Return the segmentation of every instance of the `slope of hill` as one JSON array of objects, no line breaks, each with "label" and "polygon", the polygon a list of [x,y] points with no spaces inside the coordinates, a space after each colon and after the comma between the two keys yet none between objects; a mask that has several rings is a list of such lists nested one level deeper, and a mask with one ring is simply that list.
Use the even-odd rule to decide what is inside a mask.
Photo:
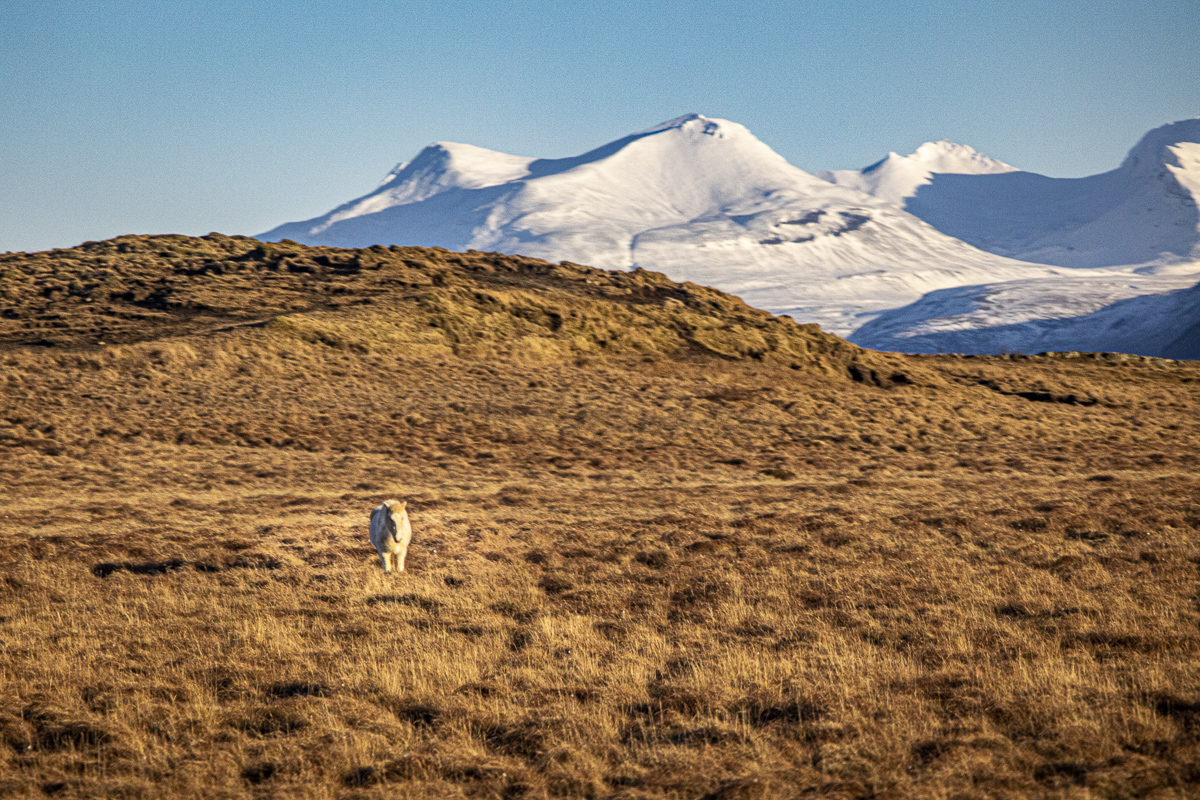
[{"label": "slope of hill", "polygon": [[[846,798],[1180,796],[1200,787],[1200,572],[1200,365],[1131,357],[921,357],[874,354],[712,291],[645,272],[619,273],[495,254],[407,248],[328,249],[216,236],[125,237],[57,252],[0,256],[0,795],[151,798],[380,797]],[[369,508],[389,497],[407,498],[415,532],[406,573],[385,578],[366,536]]]},{"label": "slope of hill", "polygon": [[842,374],[888,361],[820,331],[748,306],[741,300],[695,284],[676,284],[660,274],[641,270],[625,273],[493,253],[454,253],[441,249],[372,246],[358,251],[312,248],[294,243],[271,244],[213,233],[204,238],[128,236],[66,250],[0,256],[0,346],[92,347],[156,339],[165,335],[202,334],[263,325],[292,337],[332,345],[352,352],[426,356],[474,352],[515,354],[532,361],[590,355],[628,357],[707,353],[730,359],[749,358],[827,374]]},{"label": "slope of hill", "polygon": [[934,289],[1052,274],[1046,268],[997,258],[944,235],[892,205],[857,191],[832,185],[794,167],[737,123],[692,114],[613,142],[573,159],[526,159],[449,142],[432,145],[393,172],[376,191],[312,220],[278,226],[260,238],[359,248],[373,244],[436,245],[456,249],[487,249],[553,260],[568,259],[610,269],[647,268],[737,294],[754,306],[787,313],[836,333],[847,334],[875,314],[913,301]]},{"label": "slope of hill", "polygon": [[1033,173],[987,168],[1000,163],[986,159],[981,165],[954,163],[929,167],[919,181],[909,179],[910,162],[921,162],[921,151],[907,158],[890,157],[863,170],[825,173],[828,179],[885,197],[949,235],[987,251],[1012,258],[1067,267],[1098,267],[1200,260],[1200,122],[1200,118],[1166,124],[1147,133],[1131,150],[1121,166],[1109,172],[1078,179],[1056,179]]}]

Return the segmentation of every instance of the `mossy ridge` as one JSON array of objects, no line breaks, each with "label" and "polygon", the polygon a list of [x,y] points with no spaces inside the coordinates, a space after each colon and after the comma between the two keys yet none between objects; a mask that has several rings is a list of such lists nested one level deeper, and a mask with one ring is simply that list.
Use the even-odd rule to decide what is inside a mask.
[{"label": "mossy ridge", "polygon": [[550,359],[583,356],[710,356],[764,361],[828,375],[854,376],[853,364],[865,375],[890,375],[903,370],[894,359],[862,350],[811,325],[801,325],[750,307],[734,296],[648,271],[618,272],[494,253],[454,253],[441,248],[378,246],[351,251],[214,234],[206,236],[125,236],[68,249],[0,256],[0,343],[72,348],[218,331],[232,324],[265,323],[274,334],[338,348],[406,357],[437,357],[447,352],[474,358]]}]

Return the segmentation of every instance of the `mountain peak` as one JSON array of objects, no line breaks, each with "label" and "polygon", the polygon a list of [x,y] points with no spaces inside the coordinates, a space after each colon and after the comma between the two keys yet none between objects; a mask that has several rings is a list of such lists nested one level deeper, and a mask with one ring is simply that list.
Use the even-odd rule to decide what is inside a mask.
[{"label": "mountain peak", "polygon": [[422,149],[412,161],[397,168],[383,185],[408,181],[420,174],[437,175],[439,182],[461,188],[480,188],[510,181],[524,176],[533,158],[517,156],[464,143],[442,141],[431,144]]},{"label": "mountain peak", "polygon": [[690,122],[700,120],[707,121],[707,118],[698,113],[691,112],[661,123],[639,132],[645,134],[658,132],[681,127]]},{"label": "mountain peak", "polygon": [[724,138],[725,134],[734,130],[747,131],[744,127],[728,120],[706,117],[698,113],[689,113],[644,130],[634,136],[642,136],[677,129],[692,133],[699,133]]},{"label": "mountain peak", "polygon": [[924,165],[932,172],[939,173],[972,174],[993,174],[1016,171],[1017,168],[978,152],[970,146],[956,143],[946,139],[935,142],[927,142],[918,147],[914,153],[907,157]]},{"label": "mountain peak", "polygon": [[1179,145],[1193,145],[1200,144],[1200,117],[1168,123],[1146,133],[1128,153],[1120,169],[1132,174],[1150,176],[1163,173],[1163,166],[1180,167]]},{"label": "mountain peak", "polygon": [[1017,171],[1017,168],[978,152],[974,148],[944,139],[936,142],[927,142],[919,146],[914,153],[904,156],[892,151],[882,160],[860,170],[817,171],[816,176],[832,183],[853,187],[900,206],[916,193],[918,188],[929,183],[935,174],[994,174]]},{"label": "mountain peak", "polygon": [[1186,264],[1200,259],[1200,117],[1159,126],[1142,135],[1119,167],[1103,173],[1077,178],[1053,178],[1028,172],[939,176],[907,198],[904,208],[946,233],[995,254],[1064,267],[1097,267]]}]

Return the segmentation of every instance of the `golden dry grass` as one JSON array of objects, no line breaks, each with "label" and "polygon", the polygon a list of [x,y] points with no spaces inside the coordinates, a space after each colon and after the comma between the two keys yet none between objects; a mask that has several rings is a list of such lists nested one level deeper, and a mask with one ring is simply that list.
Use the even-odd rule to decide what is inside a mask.
[{"label": "golden dry grass", "polygon": [[[126,237],[69,251],[0,258],[0,795],[20,797],[801,797],[1188,797],[1200,792],[1200,586],[1199,365],[1118,357],[910,358],[868,353],[696,286],[491,255],[412,249],[337,251],[222,237]],[[366,536],[369,508],[388,497],[408,498],[415,533],[406,574],[385,578]]]}]

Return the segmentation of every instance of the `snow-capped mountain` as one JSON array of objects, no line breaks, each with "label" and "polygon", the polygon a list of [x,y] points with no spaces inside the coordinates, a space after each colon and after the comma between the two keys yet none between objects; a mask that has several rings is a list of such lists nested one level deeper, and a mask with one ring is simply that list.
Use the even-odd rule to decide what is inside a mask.
[{"label": "snow-capped mountain", "polygon": [[943,140],[923,144],[911,155],[905,157],[891,151],[886,158],[860,170],[819,170],[815,175],[829,182],[858,189],[902,207],[917,192],[918,188],[931,182],[935,174],[997,174],[1017,171],[1017,168],[978,152],[968,146]]},{"label": "snow-capped mountain", "polygon": [[[908,179],[933,152],[920,159],[923,150],[950,144],[923,145],[912,157],[890,157],[863,170],[822,173],[829,180],[863,190],[897,204],[947,234],[996,254],[1027,261],[1070,267],[1100,267],[1136,264],[1162,264],[1200,260],[1200,118],[1166,124],[1147,133],[1133,148],[1117,170],[1078,179],[1061,179],[1015,170],[981,155],[978,164],[969,159],[951,158],[948,164],[931,165],[920,182]],[[997,164],[1007,169],[986,168]]]},{"label": "snow-capped mountain", "polygon": [[994,256],[946,235],[889,202],[850,187],[831,184],[793,166],[737,123],[690,114],[623,138],[574,158],[535,160],[462,144],[438,143],[425,148],[412,162],[398,166],[375,191],[311,220],[279,226],[259,238],[348,247],[378,244],[408,244],[497,251],[618,269],[647,268],[738,294],[750,303],[847,335],[878,313],[914,302],[928,291],[975,284],[1053,276],[1057,270]]},{"label": "snow-capped mountain", "polygon": [[[1080,179],[1057,179],[1018,170],[951,143],[925,144],[912,157],[890,156],[862,170],[817,173],[825,179],[885,198],[945,232],[996,254],[1074,268],[1053,278],[994,282],[932,292],[914,304],[885,312],[849,336],[866,347],[911,352],[1038,352],[1048,350],[1118,351],[1178,358],[1200,358],[1200,118],[1163,125],[1145,134],[1116,170]],[[963,153],[975,158],[949,158],[933,164],[935,152]]]},{"label": "snow-capped mountain", "polygon": [[320,217],[277,227],[259,238],[348,247],[406,244],[498,251],[619,269],[646,268],[741,295],[751,305],[813,323],[867,347],[922,352],[953,351],[1125,350],[1154,355],[1185,352],[1200,320],[1186,290],[1200,280],[1200,118],[1162,126],[1145,135],[1117,170],[1087,178],[1058,179],[1027,173],[951,141],[926,143],[910,156],[894,154],[863,170],[807,173],[793,166],[737,123],[689,114],[568,159],[540,159],[510,155],[465,144],[436,143],[393,170],[375,190]]}]

